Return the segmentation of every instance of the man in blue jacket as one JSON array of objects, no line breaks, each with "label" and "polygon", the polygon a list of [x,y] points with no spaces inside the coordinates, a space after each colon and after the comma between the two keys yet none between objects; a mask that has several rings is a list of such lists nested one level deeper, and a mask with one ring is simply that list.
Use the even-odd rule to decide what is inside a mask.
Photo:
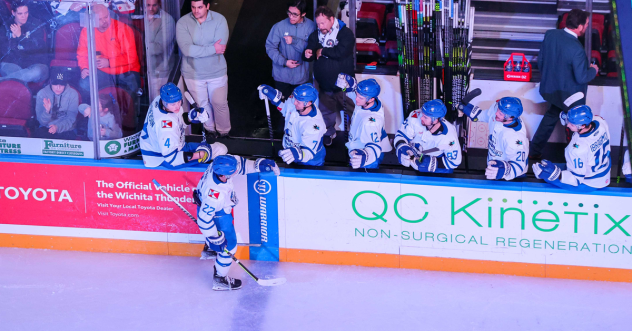
[{"label": "man in blue jacket", "polygon": [[[285,98],[289,97],[297,86],[302,84],[311,82],[310,68],[308,64],[303,62],[301,57],[307,45],[307,40],[310,34],[317,29],[314,22],[306,17],[306,10],[307,6],[305,0],[290,0],[287,6],[287,18],[275,24],[272,28],[266,40],[266,52],[271,59],[273,64],[272,74],[275,81],[275,88],[281,92]],[[280,113],[273,112],[272,118],[276,128],[283,132],[284,120]]]},{"label": "man in blue jacket", "polygon": [[[545,114],[531,142],[530,157],[534,159],[541,159],[542,150],[547,142],[562,111],[569,108],[564,105],[564,101],[572,95],[578,92],[583,92],[586,96],[587,84],[597,75],[598,67],[593,64],[589,65],[584,48],[578,38],[584,35],[588,26],[588,13],[578,9],[574,9],[569,12],[566,22],[566,28],[550,30],[546,32],[538,57],[538,65],[541,72],[540,93],[545,101],[550,102],[550,107]],[[585,97],[573,104],[574,105],[585,104]]]}]

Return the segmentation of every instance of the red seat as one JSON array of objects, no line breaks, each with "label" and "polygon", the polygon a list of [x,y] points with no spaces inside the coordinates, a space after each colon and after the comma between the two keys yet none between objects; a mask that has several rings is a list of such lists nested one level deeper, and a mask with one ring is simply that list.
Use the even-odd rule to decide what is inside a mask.
[{"label": "red seat", "polygon": [[374,43],[356,43],[357,57],[357,63],[362,64],[367,64],[373,62],[379,61],[381,57],[381,51],[379,45]]},{"label": "red seat", "polygon": [[[592,26],[593,30],[597,30],[597,34],[599,38],[599,44],[600,46],[603,42],[603,34],[605,27],[605,16],[602,14],[593,13],[592,16]],[[566,27],[566,21],[568,14],[569,13],[565,13],[562,17],[561,22],[560,20],[559,28],[562,29]]]},{"label": "red seat", "polygon": [[112,87],[107,87],[100,90],[98,94],[111,94],[115,98],[119,108],[121,114],[114,114],[115,118],[120,119],[122,123],[122,128],[125,134],[135,133],[136,125],[136,115],[133,98],[131,96],[125,89],[119,87],[111,86]]},{"label": "red seat", "polygon": [[607,77],[618,77],[619,67],[618,62],[618,58],[616,52],[612,50],[608,52],[606,65]]},{"label": "red seat", "polygon": [[33,115],[31,110],[32,96],[30,89],[21,81],[13,79],[8,79],[0,82],[0,135],[5,136],[29,136],[30,134],[27,122]]},{"label": "red seat", "polygon": [[361,11],[366,12],[373,12],[377,14],[379,18],[378,22],[380,25],[380,27],[383,26],[384,19],[386,10],[386,5],[382,4],[366,2],[364,2],[361,7]]},{"label": "red seat", "polygon": [[79,23],[74,22],[63,25],[55,32],[54,58],[51,62],[51,66],[76,67],[78,66],[77,59],[77,46],[78,48],[80,34],[82,29]]}]

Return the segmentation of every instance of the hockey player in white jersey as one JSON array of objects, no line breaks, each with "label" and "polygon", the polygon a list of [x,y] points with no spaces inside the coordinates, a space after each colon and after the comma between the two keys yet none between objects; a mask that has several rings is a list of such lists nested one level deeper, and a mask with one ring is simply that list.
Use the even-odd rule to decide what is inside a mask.
[{"label": "hockey player in white jersey", "polygon": [[214,268],[213,290],[235,290],[241,288],[242,281],[227,276],[233,259],[224,251],[226,249],[235,255],[237,248],[237,239],[233,221],[232,210],[238,202],[233,186],[232,177],[236,175],[244,175],[257,172],[273,172],[277,176],[281,173],[275,162],[271,160],[260,158],[255,161],[232,155],[222,155],[215,158],[205,172],[193,193],[193,197],[197,205],[197,223],[202,233],[206,238],[206,245],[211,249],[217,252]]},{"label": "hockey player in white jersey", "polygon": [[302,165],[319,166],[324,164],[325,156],[326,152],[323,143],[323,137],[326,131],[326,127],[320,110],[316,107],[315,103],[318,98],[318,91],[314,88],[312,84],[307,83],[296,87],[291,96],[285,102],[281,102],[282,96],[281,92],[268,85],[260,85],[258,88],[260,96],[262,100],[266,97],[275,105],[285,118],[285,122],[284,135],[282,144],[284,149],[279,152],[279,156],[288,164],[295,162]]},{"label": "hockey player in white jersey", "polygon": [[153,100],[149,108],[140,137],[140,148],[145,166],[150,167],[163,166],[170,169],[174,169],[191,166],[200,163],[209,163],[215,156],[226,154],[227,150],[226,146],[220,143],[207,144],[205,143],[185,142],[185,132],[186,126],[192,123],[205,123],[209,118],[209,114],[202,109],[193,109],[187,113],[182,108],[182,94],[179,88],[173,83],[168,83],[160,88],[160,95]]},{"label": "hockey player in white jersey", "polygon": [[523,112],[523,107],[520,99],[513,97],[503,97],[488,109],[484,110],[469,103],[469,95],[479,91],[473,91],[465,95],[459,109],[474,121],[483,121],[488,123],[489,132],[487,166],[485,174],[487,179],[496,180],[504,179],[509,180],[525,176],[528,169],[528,163],[527,159],[529,148],[529,141],[526,130],[520,117]]},{"label": "hockey player in white jersey", "polygon": [[394,143],[399,161],[405,167],[410,166],[421,172],[450,173],[460,165],[462,159],[460,143],[454,126],[443,118],[447,114],[447,109],[441,100],[435,99],[425,103],[421,109],[413,111],[399,129],[395,137]]},{"label": "hockey player in white jersey", "polygon": [[349,151],[350,163],[353,169],[363,168],[370,169],[375,169],[379,167],[385,153],[392,150],[387,134],[384,128],[384,110],[381,102],[378,97],[381,91],[380,86],[375,79],[370,79],[364,80],[356,84],[355,78],[340,72],[336,85],[344,90],[348,90],[347,95],[354,102],[356,106],[353,113],[349,130],[349,141],[345,144]]},{"label": "hockey player in white jersey", "polygon": [[542,179],[549,183],[565,189],[583,192],[588,192],[608,186],[610,182],[611,160],[610,134],[607,123],[600,116],[593,116],[591,109],[584,104],[570,109],[566,115],[566,119],[562,118],[563,123],[573,132],[572,138],[565,150],[566,170],[562,170],[552,162],[545,160],[534,164],[532,168],[537,178]]}]

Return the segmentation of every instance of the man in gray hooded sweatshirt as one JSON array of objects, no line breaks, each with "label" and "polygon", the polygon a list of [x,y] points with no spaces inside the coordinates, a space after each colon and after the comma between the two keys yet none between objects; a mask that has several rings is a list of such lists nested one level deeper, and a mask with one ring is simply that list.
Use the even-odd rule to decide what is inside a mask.
[{"label": "man in gray hooded sweatshirt", "polygon": [[62,67],[51,67],[50,84],[41,89],[37,94],[35,111],[37,119],[39,123],[39,127],[35,130],[33,136],[41,138],[64,139],[75,139],[76,135],[74,131],[79,105],[78,94],[74,89],[67,85],[67,78],[68,72]]},{"label": "man in gray hooded sweatshirt", "polygon": [[[272,74],[275,81],[275,88],[281,92],[285,98],[289,97],[297,86],[311,81],[310,68],[309,64],[303,62],[301,57],[307,45],[307,40],[310,34],[316,30],[316,26],[314,22],[306,17],[306,10],[307,6],[305,0],[289,0],[287,7],[287,18],[275,24],[272,28],[267,38],[265,46],[266,52],[273,62]],[[284,125],[284,117],[278,112],[272,112],[272,119],[276,129],[283,131]]]}]

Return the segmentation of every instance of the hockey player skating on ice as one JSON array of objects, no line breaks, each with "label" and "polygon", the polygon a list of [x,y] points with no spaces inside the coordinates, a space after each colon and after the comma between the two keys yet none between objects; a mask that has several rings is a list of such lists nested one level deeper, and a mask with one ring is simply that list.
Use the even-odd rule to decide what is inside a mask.
[{"label": "hockey player skating on ice", "polygon": [[527,137],[526,129],[520,117],[523,112],[523,107],[520,99],[513,97],[505,97],[500,99],[492,106],[488,109],[484,110],[467,102],[470,100],[467,95],[463,98],[465,102],[459,107],[462,112],[474,121],[483,121],[488,123],[489,132],[487,166],[485,174],[488,179],[499,179],[511,180],[517,177],[523,176],[528,171],[528,164],[527,159],[529,148],[529,141]]},{"label": "hockey player skating on ice", "polygon": [[323,145],[323,137],[326,131],[325,124],[321,113],[314,103],[318,98],[318,92],[312,84],[303,84],[295,88],[292,94],[285,102],[281,102],[282,96],[281,92],[267,85],[260,85],[258,89],[262,100],[266,97],[280,110],[285,119],[284,135],[282,144],[284,149],[279,152],[279,156],[288,164],[295,162],[302,165],[319,166],[324,165],[325,155],[325,149]]},{"label": "hockey player skating on ice", "polygon": [[347,91],[347,95],[356,105],[352,117],[349,132],[349,141],[345,144],[349,151],[350,163],[353,169],[363,168],[372,169],[378,168],[383,158],[384,153],[392,150],[388,137],[384,128],[384,110],[381,102],[378,97],[381,90],[380,86],[375,79],[369,79],[361,81],[357,85],[354,77],[341,73],[338,78],[337,86]]},{"label": "hockey player skating on ice", "polygon": [[537,178],[542,179],[549,183],[565,189],[583,192],[587,192],[608,186],[610,182],[611,158],[610,136],[607,123],[600,116],[593,116],[591,109],[584,104],[570,109],[564,119],[562,116],[562,121],[573,133],[572,139],[565,150],[566,170],[562,170],[550,161],[544,160],[533,165],[533,171]]},{"label": "hockey player skating on ice", "polygon": [[458,167],[462,159],[460,145],[455,127],[444,119],[447,109],[441,100],[437,99],[426,102],[421,109],[413,111],[399,129],[395,137],[394,143],[399,161],[405,167],[411,166],[421,172],[452,173],[454,169]]},{"label": "hockey player skating on ice", "polygon": [[192,123],[205,123],[209,118],[208,114],[202,109],[193,109],[187,113],[182,110],[182,94],[179,88],[172,83],[168,83],[160,88],[160,96],[155,98],[149,108],[140,137],[140,146],[144,164],[148,167],[154,167],[163,166],[167,168],[174,169],[191,166],[200,163],[209,163],[215,156],[226,154],[227,150],[226,146],[220,143],[209,145],[205,143],[185,142],[185,132],[186,126]]},{"label": "hockey player skating on ice", "polygon": [[233,290],[241,288],[242,281],[227,276],[232,260],[230,256],[224,252],[224,248],[235,255],[237,244],[237,238],[233,223],[232,209],[238,202],[233,186],[232,175],[244,175],[257,172],[274,172],[277,176],[281,172],[274,161],[262,158],[257,159],[256,161],[248,160],[239,156],[227,155],[222,155],[215,158],[212,164],[208,167],[193,193],[193,197],[197,205],[197,223],[202,233],[206,238],[206,245],[211,249],[217,252],[214,268],[213,290]]}]

